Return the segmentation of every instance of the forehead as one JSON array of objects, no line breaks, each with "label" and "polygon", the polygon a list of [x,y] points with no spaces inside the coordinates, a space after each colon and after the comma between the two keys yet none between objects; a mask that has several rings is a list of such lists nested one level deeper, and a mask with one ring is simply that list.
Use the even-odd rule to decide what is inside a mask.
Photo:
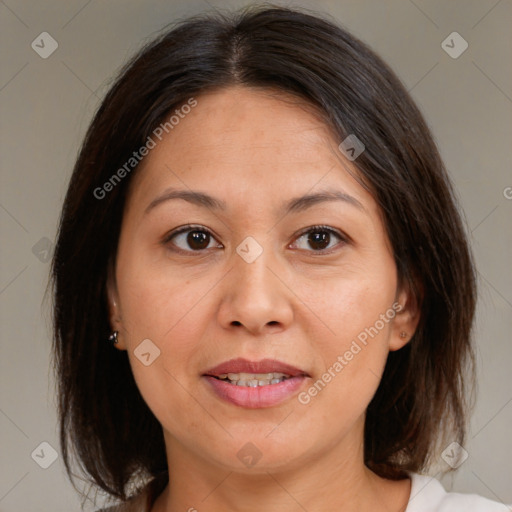
[{"label": "forehead", "polygon": [[343,157],[338,149],[337,138],[316,109],[302,100],[279,91],[246,88],[236,86],[196,96],[197,105],[186,114],[181,115],[179,121],[162,138],[144,159],[132,181],[133,199],[146,199],[168,187],[217,190],[220,197],[251,197],[261,191],[260,202],[276,200],[285,196],[296,196],[318,188],[342,187],[346,192],[368,202],[373,200],[353,177],[358,173],[355,167]]}]

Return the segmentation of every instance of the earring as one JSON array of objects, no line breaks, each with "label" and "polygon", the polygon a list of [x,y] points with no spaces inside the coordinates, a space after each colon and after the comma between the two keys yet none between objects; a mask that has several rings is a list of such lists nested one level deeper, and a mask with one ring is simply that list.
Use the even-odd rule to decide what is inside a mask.
[{"label": "earring", "polygon": [[403,330],[400,334],[400,338],[405,339],[407,337],[407,333],[404,331]]},{"label": "earring", "polygon": [[114,344],[117,344],[118,342],[118,331],[114,331],[109,337],[108,340]]}]

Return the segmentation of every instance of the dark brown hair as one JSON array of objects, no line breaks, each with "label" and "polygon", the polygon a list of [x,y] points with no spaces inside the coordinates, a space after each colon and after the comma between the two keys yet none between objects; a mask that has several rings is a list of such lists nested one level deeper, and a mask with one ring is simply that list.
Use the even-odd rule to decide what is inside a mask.
[{"label": "dark brown hair", "polygon": [[428,467],[442,442],[456,440],[463,445],[467,410],[466,382],[473,382],[473,354],[470,340],[476,293],[474,266],[452,186],[425,121],[399,79],[373,51],[336,24],[306,12],[274,7],[259,7],[224,15],[203,15],[180,22],[144,48],[125,66],[100,106],[88,130],[71,178],[62,212],[52,267],[54,306],[54,362],[57,375],[61,445],[66,468],[71,479],[73,454],[88,479],[112,496],[126,500],[134,474],[156,479],[161,489],[169,475],[161,426],[142,398],[133,377],[126,352],[116,350],[106,341],[110,331],[106,289],[108,272],[115,259],[127,190],[137,166],[99,200],[95,192],[120,168],[177,106],[205,91],[237,84],[288,92],[318,109],[340,141],[354,133],[367,148],[355,161],[361,183],[370,190],[381,209],[401,282],[409,286],[421,307],[421,319],[413,338],[403,349],[390,353],[381,383],[368,408],[365,426],[365,464],[379,475],[396,479],[405,477],[406,471],[419,471]]}]

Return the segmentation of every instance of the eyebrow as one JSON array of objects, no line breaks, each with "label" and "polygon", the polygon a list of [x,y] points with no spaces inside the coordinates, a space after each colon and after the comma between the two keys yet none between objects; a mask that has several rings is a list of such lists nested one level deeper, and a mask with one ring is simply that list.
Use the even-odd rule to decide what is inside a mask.
[{"label": "eyebrow", "polygon": [[[317,204],[330,201],[341,201],[356,207],[361,210],[365,211],[363,205],[354,197],[342,191],[336,190],[325,190],[313,194],[309,194],[294,198],[290,200],[282,205],[279,213],[284,214],[301,212]],[[213,197],[205,193],[199,191],[187,190],[167,189],[163,194],[155,198],[146,208],[144,214],[148,213],[162,203],[175,199],[181,199],[198,206],[218,211],[227,211],[227,206],[225,201]]]}]

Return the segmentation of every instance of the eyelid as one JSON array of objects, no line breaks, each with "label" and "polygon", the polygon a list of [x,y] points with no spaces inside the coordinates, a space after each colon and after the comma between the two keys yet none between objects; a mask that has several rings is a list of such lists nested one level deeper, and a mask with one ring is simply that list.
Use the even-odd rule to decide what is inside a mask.
[{"label": "eyelid", "polygon": [[341,231],[337,229],[327,225],[313,225],[308,227],[307,227],[300,231],[295,235],[297,239],[298,238],[311,231],[325,231],[332,232],[345,241],[349,241],[351,237],[349,237]]},{"label": "eyelid", "polygon": [[[209,229],[201,225],[192,224],[188,224],[174,229],[163,236],[162,241],[164,245],[168,244],[174,237],[185,232],[192,231],[204,232],[212,236],[217,241],[216,235]],[[189,252],[201,252],[199,251],[186,251]]]}]

